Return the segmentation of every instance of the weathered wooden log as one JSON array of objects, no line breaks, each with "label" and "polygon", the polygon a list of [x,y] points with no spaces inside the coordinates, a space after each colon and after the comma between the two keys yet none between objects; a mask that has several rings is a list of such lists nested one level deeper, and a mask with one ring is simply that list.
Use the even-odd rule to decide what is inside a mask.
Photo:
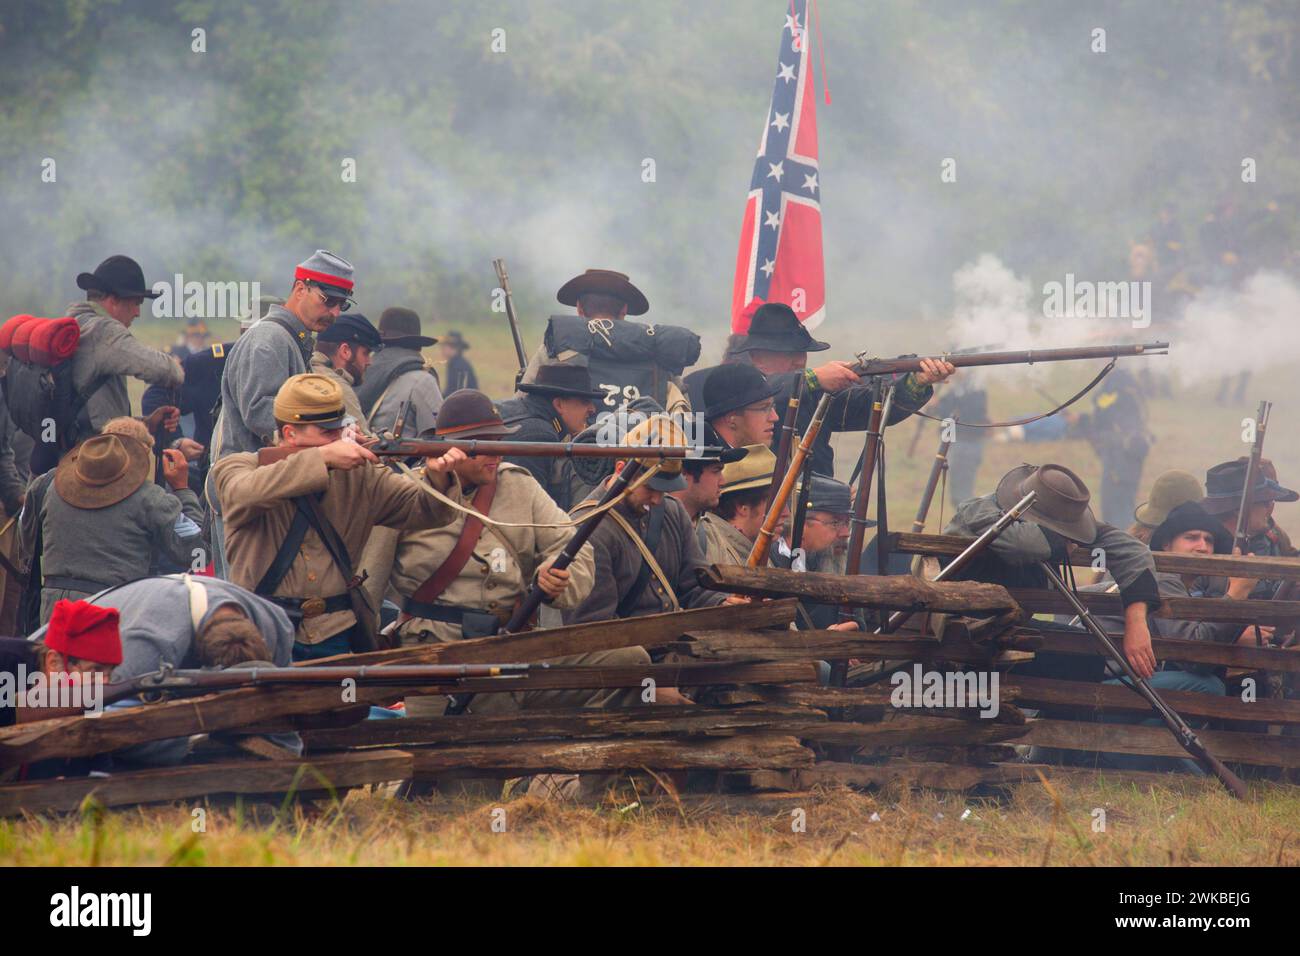
[{"label": "weathered wooden log", "polygon": [[1011,724],[985,719],[971,721],[947,719],[935,716],[904,715],[876,723],[829,722],[822,724],[810,724],[798,729],[800,738],[824,743],[869,748],[920,745],[977,744],[993,743],[1020,738],[1027,733],[1028,724]]},{"label": "weathered wooden log", "polygon": [[[1065,707],[1077,709],[1080,714],[1125,713],[1149,716],[1152,710],[1144,699],[1129,688],[1113,684],[1101,684],[1040,678],[1017,674],[1014,678],[1015,686],[1000,688],[1000,696],[1031,707]],[[1248,703],[1238,698],[1186,691],[1161,690],[1161,695],[1167,703],[1183,716],[1273,724],[1300,724],[1300,701],[1261,699]]]},{"label": "weathered wooden log", "polygon": [[[1152,638],[1152,645],[1157,660],[1169,660],[1186,663],[1197,663],[1282,672],[1300,672],[1300,653],[1290,650],[1234,644],[1215,644],[1206,642],[1159,638]],[[1018,649],[1023,646],[1046,652],[1085,656],[1098,656],[1096,641],[1089,635],[1046,630],[1029,635],[1019,630],[1007,639],[1007,647]]]},{"label": "weathered wooden log", "polygon": [[366,665],[386,662],[407,664],[514,663],[537,662],[567,656],[635,646],[656,647],[674,641],[689,629],[786,627],[794,620],[797,602],[793,600],[778,600],[750,605],[708,607],[630,618],[604,621],[444,643],[432,643],[354,655],[340,655],[304,663],[301,667],[331,664]]},{"label": "weathered wooden log", "polygon": [[[1167,552],[1153,552],[1156,570],[1169,573],[1208,576],[1235,576],[1274,580],[1300,580],[1300,557],[1283,557],[1179,554]],[[931,534],[890,533],[890,550],[940,557],[950,557],[959,554],[973,539],[962,536]],[[1075,547],[1071,549],[1070,559],[1072,564],[1079,567],[1091,567],[1094,559],[1090,548]]]},{"label": "weathered wooden log", "polygon": [[538,741],[553,738],[567,740],[590,738],[681,735],[685,736],[722,737],[755,730],[781,731],[790,725],[799,727],[826,721],[826,714],[808,707],[761,705],[732,708],[724,707],[650,705],[630,708],[566,710],[536,710],[508,714],[367,721],[353,728],[304,732],[303,739],[308,752],[364,747],[483,743],[505,741]]},{"label": "weathered wooden log", "polygon": [[[1252,600],[1229,600],[1221,598],[1181,598],[1169,597],[1152,612],[1156,617],[1178,620],[1249,623],[1266,623],[1300,618],[1300,601]],[[1046,613],[1073,616],[1073,609],[1065,597],[1055,591],[1036,589],[1011,588],[1010,593],[1025,611],[1033,614]],[[1092,614],[1121,618],[1124,612],[1120,594],[1081,590],[1076,593]]]},{"label": "weathered wooden log", "polygon": [[[98,717],[69,717],[0,729],[0,768],[52,757],[72,757],[104,753],[135,744],[268,723],[276,718],[349,706],[359,702],[380,704],[431,691],[429,686],[357,688],[355,700],[344,701],[339,687],[311,688],[264,686],[110,712]],[[460,682],[458,691],[481,693],[558,689],[638,688],[647,677],[663,687],[816,681],[816,671],[813,663],[787,662],[762,663],[694,662],[603,668],[562,668],[534,671],[524,680],[477,679]]]},{"label": "weathered wooden log", "polygon": [[759,734],[704,740],[684,740],[676,738],[636,738],[557,742],[494,743],[451,747],[413,748],[411,752],[416,780],[471,769],[475,776],[507,777],[547,772],[562,773],[602,772],[648,768],[655,770],[709,769],[714,770],[785,768],[812,765],[814,755],[792,736]]},{"label": "weathered wooden log", "polygon": [[[891,699],[895,688],[883,681],[863,687],[828,687],[800,685],[760,687],[756,690],[763,700],[776,704],[824,709],[837,708],[851,710],[858,719],[880,719],[898,712]],[[995,722],[1023,724],[1026,719],[1023,713],[1012,701],[1018,699],[1019,687],[999,682],[999,712],[996,718],[987,718]],[[925,716],[954,719],[986,720],[978,716],[978,708],[926,708]],[[1022,679],[1017,675],[1015,681]]]},{"label": "weathered wooden log", "polygon": [[872,660],[909,659],[915,655],[930,655],[940,649],[940,642],[931,636],[880,635],[829,630],[771,631],[728,630],[691,630],[686,636],[692,640],[684,645],[695,656],[729,660],[836,660],[859,658]]},{"label": "weathered wooden log", "polygon": [[261,794],[284,793],[296,788],[300,792],[339,789],[373,783],[410,778],[412,771],[412,756],[396,749],[360,753],[336,754],[293,760],[245,760],[116,773],[108,777],[82,777],[38,781],[0,786],[0,816],[12,816],[24,812],[63,812],[76,810],[88,794],[105,806],[184,800],[227,794]]},{"label": "weathered wooden log", "polygon": [[[1065,749],[1186,758],[1186,753],[1163,726],[1152,726],[1039,719],[1029,721],[1021,743]],[[1197,735],[1205,746],[1221,761],[1288,768],[1300,766],[1300,738],[1230,731],[1198,730]]]},{"label": "weathered wooden log", "polygon": [[1019,608],[1006,589],[998,585],[975,582],[931,582],[908,576],[839,575],[819,572],[798,572],[774,568],[748,568],[731,565],[714,565],[699,572],[701,585],[715,590],[766,597],[794,596],[820,603],[920,612],[938,612],[983,615],[1017,612]]}]

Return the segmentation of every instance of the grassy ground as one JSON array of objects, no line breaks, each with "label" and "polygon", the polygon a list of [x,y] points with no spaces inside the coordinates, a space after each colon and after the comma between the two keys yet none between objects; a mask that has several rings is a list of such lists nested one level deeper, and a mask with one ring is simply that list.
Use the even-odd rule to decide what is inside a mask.
[{"label": "grassy ground", "polygon": [[[947,794],[888,791],[870,795],[843,789],[738,801],[712,797],[640,801],[630,792],[597,805],[556,804],[532,797],[490,801],[441,797],[406,802],[359,792],[314,811],[292,806],[273,818],[267,809],[256,824],[249,808],[207,809],[204,833],[193,832],[193,807],[142,808],[53,820],[0,821],[0,863],[18,865],[900,865],[1294,865],[1300,862],[1300,791],[1262,784],[1250,803],[1238,804],[1211,785],[1192,781],[1143,788],[1099,779],[1094,782],[1021,785],[1002,800]],[[1094,830],[1098,810],[1105,810],[1105,830]],[[792,825],[801,810],[807,828],[797,833]],[[494,819],[504,822],[504,832],[493,831]]]}]

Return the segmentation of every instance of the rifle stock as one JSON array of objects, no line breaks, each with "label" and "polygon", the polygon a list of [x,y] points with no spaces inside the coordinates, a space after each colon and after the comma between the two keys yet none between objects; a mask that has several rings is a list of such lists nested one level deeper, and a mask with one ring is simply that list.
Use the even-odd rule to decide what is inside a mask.
[{"label": "rifle stock", "polygon": [[[861,574],[861,558],[864,545],[866,523],[872,485],[879,457],[881,434],[893,402],[894,389],[891,385],[882,402],[878,398],[873,404],[862,454],[858,486],[854,501],[845,573],[849,576]],[[853,620],[855,608],[845,604],[839,611],[840,620]]]},{"label": "rifle stock", "polygon": [[771,501],[762,526],[747,558],[746,565],[751,568],[764,565],[767,560],[777,524],[805,462],[810,459],[813,445],[825,419],[832,397],[831,393],[824,393],[820,399],[808,426],[778,489],[775,497]]},{"label": "rifle stock", "polygon": [[948,467],[947,458],[952,442],[941,437],[941,441],[930,471],[912,526],[912,533],[922,533],[926,525],[929,511],[941,477]]}]

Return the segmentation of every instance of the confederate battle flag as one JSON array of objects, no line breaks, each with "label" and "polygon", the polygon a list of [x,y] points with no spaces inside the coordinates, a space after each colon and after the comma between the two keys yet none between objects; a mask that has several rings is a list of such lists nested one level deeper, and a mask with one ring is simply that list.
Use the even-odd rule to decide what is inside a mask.
[{"label": "confederate battle flag", "polygon": [[808,13],[811,0],[792,0],[786,10],[775,87],[759,146],[742,223],[732,299],[732,332],[746,333],[753,311],[764,302],[788,303],[809,329],[817,326],[824,317],[824,277],[814,78],[809,54]]}]

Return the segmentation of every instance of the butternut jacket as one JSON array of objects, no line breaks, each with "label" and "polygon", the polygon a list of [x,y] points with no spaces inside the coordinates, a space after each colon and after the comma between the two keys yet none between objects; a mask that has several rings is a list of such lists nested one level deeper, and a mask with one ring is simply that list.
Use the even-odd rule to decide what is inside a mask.
[{"label": "butternut jacket", "polygon": [[[572,536],[572,528],[497,528],[485,526],[464,568],[435,602],[452,606],[508,614],[535,580],[537,568],[548,558],[559,553]],[[361,565],[368,571],[367,590],[376,609],[390,584],[400,607],[442,564],[460,539],[466,516],[458,512],[450,523],[430,530],[400,531],[376,529],[365,549]],[[503,462],[497,472],[497,486],[488,516],[502,521],[553,524],[568,522],[569,516],[558,507],[525,469]],[[571,584],[551,605],[561,609],[575,608],[590,593],[595,576],[591,544],[586,544],[570,566]],[[415,617],[400,628],[404,638],[430,631],[434,640],[449,641],[462,638],[459,626]],[[448,496],[468,506],[470,499],[454,475]]]},{"label": "butternut jacket", "polygon": [[[425,491],[381,465],[364,465],[348,471],[327,469],[319,449],[306,449],[271,465],[259,467],[254,453],[238,453],[225,457],[213,467],[212,477],[224,519],[225,543],[230,581],[254,591],[284,541],[295,515],[294,497],[311,494],[321,495],[321,508],[343,541],[355,568],[374,525],[410,529],[433,528],[449,523],[454,512]],[[317,535],[309,529],[298,555],[273,595],[303,599],[331,597],[346,593],[346,582]],[[352,626],[356,619],[351,609],[305,618],[298,630],[298,642],[316,644]]]}]

